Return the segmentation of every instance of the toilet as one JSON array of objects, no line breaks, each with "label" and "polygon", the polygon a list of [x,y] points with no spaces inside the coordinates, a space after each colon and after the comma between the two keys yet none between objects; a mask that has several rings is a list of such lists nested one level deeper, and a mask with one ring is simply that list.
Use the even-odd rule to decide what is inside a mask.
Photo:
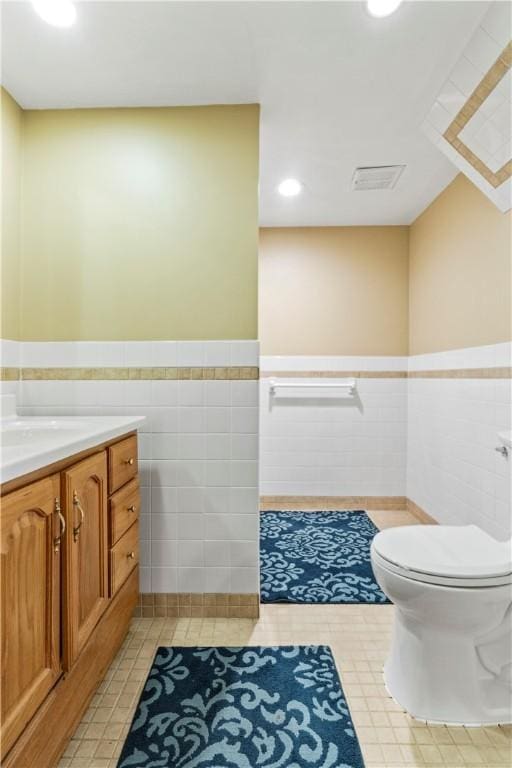
[{"label": "toilet", "polygon": [[391,649],[384,668],[385,683],[389,693],[402,708],[415,718],[428,722],[470,726],[507,724],[512,722],[512,542],[498,542],[476,526],[399,526],[379,532],[372,541],[371,558],[376,579],[383,591],[396,606]]}]

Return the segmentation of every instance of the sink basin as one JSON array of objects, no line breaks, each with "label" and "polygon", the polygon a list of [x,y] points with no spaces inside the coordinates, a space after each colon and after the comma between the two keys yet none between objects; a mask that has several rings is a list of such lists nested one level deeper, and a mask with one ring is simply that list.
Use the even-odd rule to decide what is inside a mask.
[{"label": "sink basin", "polygon": [[43,419],[10,419],[3,422],[0,427],[0,445],[5,448],[44,442],[59,442],[86,430],[85,424],[72,420]]},{"label": "sink basin", "polygon": [[53,432],[58,431],[72,429],[85,429],[87,421],[63,417],[55,418],[48,418],[40,417],[26,418],[18,417],[11,419],[6,419],[0,422],[0,430],[2,433],[8,431],[21,431],[29,429],[36,431],[45,430],[45,429]]},{"label": "sink basin", "polygon": [[0,444],[4,447],[20,446],[30,443],[30,444],[48,441],[59,441],[69,435],[76,433],[76,430],[72,428],[61,428],[57,429],[45,428],[24,428],[18,429],[1,430],[0,435]]},{"label": "sink basin", "polygon": [[[139,428],[145,419],[139,416],[79,416],[73,417],[59,416],[53,417],[17,416],[11,408],[11,414],[0,419],[0,479],[3,483],[76,454],[83,450],[97,446],[104,442],[124,435]],[[9,409],[3,408],[2,413],[6,413]]]}]

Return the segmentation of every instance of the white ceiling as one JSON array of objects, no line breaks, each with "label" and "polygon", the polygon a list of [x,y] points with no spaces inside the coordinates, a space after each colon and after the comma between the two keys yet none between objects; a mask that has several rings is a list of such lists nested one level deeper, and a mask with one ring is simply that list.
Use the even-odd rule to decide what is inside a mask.
[{"label": "white ceiling", "polygon": [[[78,2],[78,21],[71,29],[55,29],[38,18],[27,1],[2,2],[2,83],[24,108],[57,108],[107,106],[146,106],[260,102],[261,108],[260,185],[260,224],[268,226],[387,224],[410,223],[454,177],[457,171],[419,130],[439,90],[490,4],[470,1],[405,2],[393,16],[381,20],[370,17],[360,2],[117,2]],[[356,165],[403,164],[407,166],[394,191],[351,192],[351,176]],[[275,193],[279,180],[291,176],[303,181],[305,189],[300,198],[284,199]]]}]

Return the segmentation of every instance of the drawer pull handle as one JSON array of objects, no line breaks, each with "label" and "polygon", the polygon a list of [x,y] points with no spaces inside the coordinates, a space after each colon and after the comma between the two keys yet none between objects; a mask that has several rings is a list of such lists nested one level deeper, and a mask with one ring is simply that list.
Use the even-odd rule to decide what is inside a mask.
[{"label": "drawer pull handle", "polygon": [[129,459],[125,459],[124,462],[127,466],[128,465],[132,466],[134,463],[134,459],[132,458],[127,458]]},{"label": "drawer pull handle", "polygon": [[133,552],[131,552],[126,556],[130,559],[135,559],[135,552],[131,551]]},{"label": "drawer pull handle", "polygon": [[73,505],[78,511],[80,515],[80,520],[79,524],[75,527],[73,527],[73,538],[75,542],[78,540],[80,530],[83,524],[85,515],[84,516],[84,511],[80,503],[77,492],[75,490],[73,493]]},{"label": "drawer pull handle", "polygon": [[60,549],[61,541],[66,529],[66,524],[65,519],[61,511],[60,502],[57,497],[55,500],[55,511],[58,515],[59,519],[60,530],[58,536],[54,538],[54,552],[58,553]]},{"label": "drawer pull handle", "polygon": [[135,513],[136,509],[135,505],[130,505],[132,506],[127,507],[127,511]]}]

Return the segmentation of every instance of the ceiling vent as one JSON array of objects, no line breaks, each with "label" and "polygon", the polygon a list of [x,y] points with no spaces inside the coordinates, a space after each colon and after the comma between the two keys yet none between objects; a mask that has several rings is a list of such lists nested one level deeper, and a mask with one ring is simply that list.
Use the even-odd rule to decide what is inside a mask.
[{"label": "ceiling vent", "polygon": [[393,165],[391,166],[363,167],[356,168],[352,180],[352,189],[356,191],[382,190],[393,189],[406,165]]}]

